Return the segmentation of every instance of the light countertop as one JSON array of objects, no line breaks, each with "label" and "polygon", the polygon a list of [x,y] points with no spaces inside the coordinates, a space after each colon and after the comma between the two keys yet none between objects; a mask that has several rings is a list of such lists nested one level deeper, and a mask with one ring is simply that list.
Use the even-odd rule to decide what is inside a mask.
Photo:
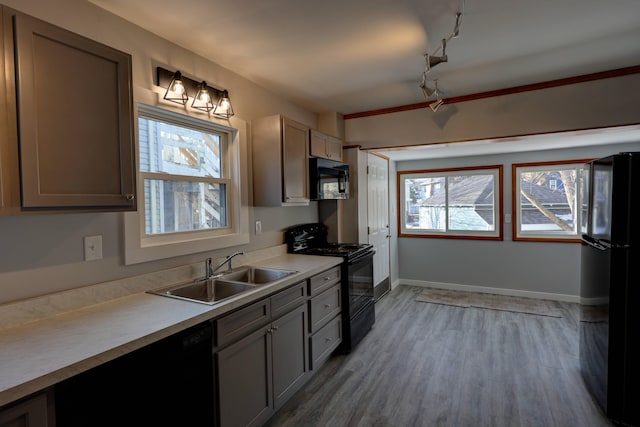
[{"label": "light countertop", "polygon": [[230,298],[215,305],[208,305],[139,292],[47,317],[0,331],[0,406],[41,390],[65,379],[199,323],[214,318],[280,290],[341,263],[343,258],[286,254],[256,262],[250,265],[295,270],[299,272],[272,284],[261,286]]}]

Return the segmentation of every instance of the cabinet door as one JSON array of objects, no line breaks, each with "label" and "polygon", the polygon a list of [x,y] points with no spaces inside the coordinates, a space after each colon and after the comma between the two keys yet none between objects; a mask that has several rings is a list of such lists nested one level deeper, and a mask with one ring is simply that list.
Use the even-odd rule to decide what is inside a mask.
[{"label": "cabinet door", "polygon": [[306,331],[307,313],[306,305],[302,305],[296,309],[272,323],[273,357],[273,382],[274,404],[276,409],[295,393],[304,382],[308,373],[308,343]]},{"label": "cabinet door", "polygon": [[13,36],[12,17],[9,9],[0,6],[1,23],[0,28],[0,64],[4,64],[4,72],[0,72],[0,122],[0,215],[20,213],[19,155],[18,155],[16,106],[15,99],[15,78],[13,60]]},{"label": "cabinet door", "polygon": [[218,383],[218,410],[220,426],[224,427],[232,426],[260,425],[273,413],[271,358],[271,335],[266,328],[262,328],[216,354],[216,371]]},{"label": "cabinet door", "polygon": [[326,158],[326,147],[327,135],[315,130],[312,130],[310,136],[310,155],[312,156]]},{"label": "cabinet door", "polygon": [[47,409],[47,400],[45,392],[32,398],[4,409],[0,410],[0,427],[44,427],[48,426]]},{"label": "cabinet door", "polygon": [[309,128],[301,124],[285,118],[283,118],[283,144],[282,148],[283,164],[283,201],[286,203],[305,202],[309,202],[308,166]]},{"label": "cabinet door", "polygon": [[97,208],[135,210],[135,175],[131,75],[131,56],[124,53],[29,16],[16,13],[14,18],[16,77],[21,171],[22,208]]},{"label": "cabinet door", "polygon": [[328,136],[326,141],[325,150],[328,158],[332,160],[338,161],[342,161],[343,158],[342,153],[343,145],[341,140],[337,138],[332,137]]}]

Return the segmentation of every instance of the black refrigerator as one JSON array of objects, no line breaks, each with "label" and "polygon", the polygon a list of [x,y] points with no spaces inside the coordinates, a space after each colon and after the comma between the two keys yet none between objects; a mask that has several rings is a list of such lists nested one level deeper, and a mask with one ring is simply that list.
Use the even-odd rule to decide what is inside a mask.
[{"label": "black refrigerator", "polygon": [[580,362],[582,375],[588,390],[607,416],[616,422],[631,425],[640,425],[640,254],[637,247],[640,242],[640,152],[632,153],[623,153],[592,161],[585,166],[583,213],[581,256],[581,273]]}]

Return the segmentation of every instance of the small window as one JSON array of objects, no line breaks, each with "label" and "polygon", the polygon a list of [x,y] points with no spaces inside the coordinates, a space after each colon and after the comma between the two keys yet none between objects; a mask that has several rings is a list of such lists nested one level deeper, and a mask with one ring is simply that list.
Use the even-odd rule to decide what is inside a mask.
[{"label": "small window", "polygon": [[138,105],[138,137],[140,197],[145,203],[139,203],[139,212],[125,217],[125,256],[127,264],[228,247],[248,243],[248,208],[242,201],[242,182],[247,180],[241,169],[240,136],[238,130],[200,119],[144,105]]},{"label": "small window", "polygon": [[513,236],[514,240],[527,240],[562,241],[569,242],[578,241],[583,212],[577,201],[583,200],[582,193],[584,188],[583,166],[588,160],[513,164],[512,169],[514,183],[513,190],[514,231]]},{"label": "small window", "polygon": [[423,171],[406,171],[398,172],[400,214],[401,218],[400,237],[442,237],[491,239],[498,240],[502,238],[501,215],[501,196],[502,166],[481,167]]}]

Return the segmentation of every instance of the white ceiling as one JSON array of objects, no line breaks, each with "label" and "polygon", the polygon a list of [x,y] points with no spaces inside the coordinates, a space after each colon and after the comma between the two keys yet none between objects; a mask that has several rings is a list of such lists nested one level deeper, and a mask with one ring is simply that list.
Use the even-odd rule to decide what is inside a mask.
[{"label": "white ceiling", "polygon": [[640,64],[640,0],[467,0],[463,3],[459,0],[98,0],[90,1],[146,29],[211,60],[314,111],[336,111],[344,114],[422,102],[424,98],[418,85],[425,66],[424,53],[432,53],[453,30],[456,12],[464,5],[464,14],[459,37],[451,40],[446,47],[449,61],[433,68],[428,76],[437,78],[446,98]]},{"label": "white ceiling", "polygon": [[[453,30],[456,12],[464,9],[460,35],[447,43],[448,62],[433,67],[427,77],[437,79],[444,98],[453,97],[631,66],[640,64],[640,0],[287,0],[88,0],[146,29],[211,60],[313,111],[320,112],[334,111],[345,114],[417,103],[426,101],[418,85],[425,66],[424,53],[434,53],[442,38],[448,37]],[[430,148],[429,157],[442,148]]]}]

